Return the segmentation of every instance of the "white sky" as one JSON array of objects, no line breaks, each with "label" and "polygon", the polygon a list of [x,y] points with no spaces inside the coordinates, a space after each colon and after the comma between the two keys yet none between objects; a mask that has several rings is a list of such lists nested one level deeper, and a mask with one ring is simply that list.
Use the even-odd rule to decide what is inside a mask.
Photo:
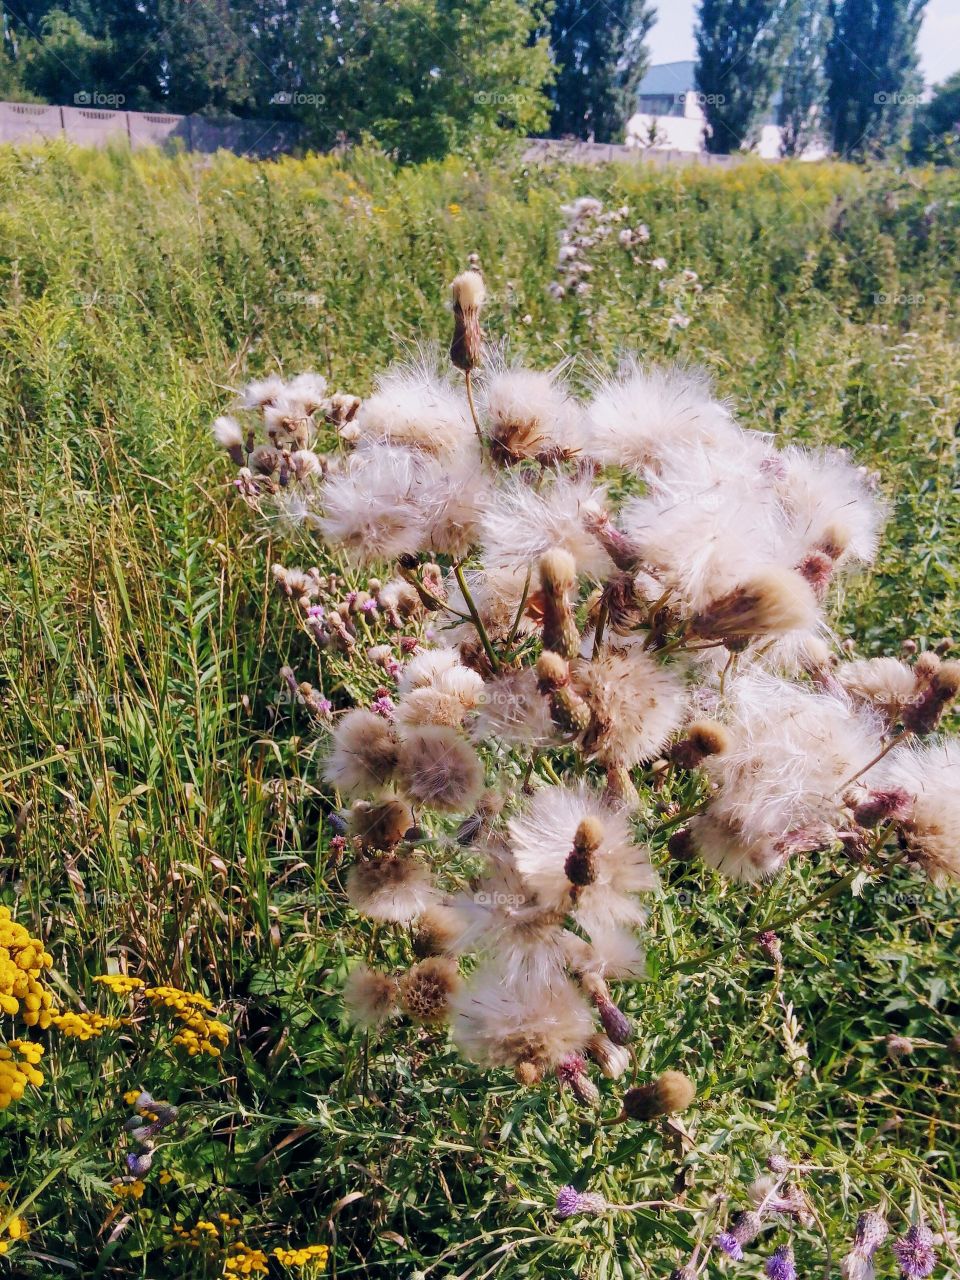
[{"label": "white sky", "polygon": [[[960,69],[960,3],[956,0],[929,0],[919,39],[921,66],[925,82],[934,83],[944,80],[949,74]],[[653,63],[692,59],[695,55],[693,35],[696,0],[659,0],[657,20],[648,37]]]}]

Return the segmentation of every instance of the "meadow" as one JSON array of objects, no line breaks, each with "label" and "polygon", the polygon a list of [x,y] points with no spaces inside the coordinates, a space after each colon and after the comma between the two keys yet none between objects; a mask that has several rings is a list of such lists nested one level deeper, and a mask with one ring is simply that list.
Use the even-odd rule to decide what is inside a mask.
[{"label": "meadow", "polygon": [[[385,942],[345,904],[333,801],[319,774],[323,742],[279,674],[285,663],[309,680],[317,657],[272,585],[271,564],[316,564],[352,583],[352,570],[317,543],[262,525],[240,501],[208,427],[250,377],[316,369],[338,390],[367,395],[375,373],[415,344],[449,337],[448,282],[477,252],[488,283],[487,333],[539,368],[571,355],[576,386],[624,353],[706,366],[747,425],[799,442],[841,446],[876,473],[891,511],[875,572],[848,582],[833,603],[838,636],[860,656],[949,641],[957,625],[960,488],[956,428],[960,413],[960,179],[951,172],[749,162],[729,170],[533,169],[510,157],[397,170],[373,152],[270,164],[51,148],[0,151],[0,821],[2,901],[53,958],[46,981],[59,1008],[113,1019],[86,1039],[57,1026],[28,1032],[6,1014],[2,1034],[42,1040],[44,1080],[0,1113],[0,1267],[20,1276],[165,1277],[320,1272],[318,1256],[285,1262],[272,1250],[328,1245],[327,1275],[381,1277],[663,1277],[686,1262],[719,1197],[737,1207],[771,1149],[813,1166],[804,1183],[815,1212],[794,1234],[800,1273],[834,1275],[861,1209],[883,1204],[899,1231],[917,1205],[947,1234],[960,1230],[958,898],[901,867],[895,881],[856,883],[779,930],[783,965],[774,965],[753,938],[833,882],[830,855],[816,855],[767,887],[734,885],[699,865],[671,861],[652,813],[645,814],[661,879],[648,926],[649,981],[628,994],[643,1076],[677,1066],[698,1084],[688,1141],[670,1142],[658,1127],[606,1128],[548,1087],[522,1089],[508,1072],[480,1072],[459,1060],[442,1032],[399,1026],[367,1036],[344,1023],[340,987],[353,959],[378,947],[409,955],[405,936]],[[610,242],[596,248],[588,293],[553,297],[562,203],[583,194],[629,210],[651,233],[641,256]],[[229,1032],[218,1056],[177,1045],[179,996],[130,999],[94,978],[117,973],[206,998]],[[179,1108],[142,1179],[128,1175],[123,1127],[141,1089]],[[703,1214],[640,1208],[557,1222],[554,1197],[571,1182],[623,1205],[675,1199]],[[345,667],[326,690],[339,708],[358,696]],[[909,1037],[913,1052],[891,1058],[888,1036]]]}]

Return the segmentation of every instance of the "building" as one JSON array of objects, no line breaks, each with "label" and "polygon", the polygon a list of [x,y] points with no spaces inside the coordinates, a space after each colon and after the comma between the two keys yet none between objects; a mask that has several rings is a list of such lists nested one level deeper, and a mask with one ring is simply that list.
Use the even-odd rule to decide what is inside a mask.
[{"label": "building", "polygon": [[[695,78],[696,63],[692,60],[659,64],[649,68],[637,90],[637,112],[627,121],[625,142],[627,146],[660,151],[675,151],[694,154],[702,152],[705,122],[704,95],[697,90]],[[759,135],[754,150],[761,158],[776,159],[780,157],[781,129],[777,121],[778,98],[776,96],[766,117],[759,126]],[[810,146],[801,158],[807,160],[822,159],[827,153],[825,147],[818,143]]]}]

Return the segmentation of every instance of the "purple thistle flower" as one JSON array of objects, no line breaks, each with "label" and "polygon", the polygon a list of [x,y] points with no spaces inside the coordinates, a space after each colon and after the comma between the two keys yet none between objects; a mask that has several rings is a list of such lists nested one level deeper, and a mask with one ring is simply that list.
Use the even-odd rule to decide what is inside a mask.
[{"label": "purple thistle flower", "polygon": [[765,1271],[770,1280],[796,1280],[797,1275],[793,1251],[790,1245],[783,1245],[777,1247],[765,1264]]},{"label": "purple thistle flower", "polygon": [[319,697],[316,702],[316,709],[319,714],[327,714],[332,711],[333,705],[331,701],[324,697]]},{"label": "purple thistle flower", "polygon": [[857,1220],[854,1235],[854,1251],[865,1257],[871,1257],[884,1241],[889,1233],[889,1227],[883,1215],[875,1210],[868,1210],[860,1214]]},{"label": "purple thistle flower", "polygon": [[578,1214],[581,1209],[581,1194],[572,1186],[568,1185],[563,1187],[557,1195],[555,1209],[555,1216],[562,1220],[569,1218]]},{"label": "purple thistle flower", "polygon": [[324,619],[325,614],[324,606],[317,604],[310,606],[307,610],[307,617],[312,620],[316,621]]},{"label": "purple thistle flower", "polygon": [[366,614],[372,614],[377,612],[379,608],[378,601],[372,597],[361,604],[361,611]]},{"label": "purple thistle flower", "polygon": [[371,705],[371,709],[378,714],[387,719],[392,719],[395,708],[393,700],[387,695],[375,699]]},{"label": "purple thistle flower", "polygon": [[717,1234],[714,1239],[714,1244],[735,1261],[739,1261],[743,1259],[743,1251],[741,1246],[734,1234],[728,1231],[724,1231]]},{"label": "purple thistle flower", "polygon": [[149,1172],[152,1164],[152,1154],[149,1152],[141,1153],[129,1153],[126,1157],[126,1164],[130,1174],[138,1178]]},{"label": "purple thistle flower", "polygon": [[937,1257],[933,1245],[933,1235],[929,1228],[921,1223],[910,1227],[905,1236],[894,1242],[892,1247],[902,1274],[910,1280],[921,1280],[931,1274],[937,1263]]}]

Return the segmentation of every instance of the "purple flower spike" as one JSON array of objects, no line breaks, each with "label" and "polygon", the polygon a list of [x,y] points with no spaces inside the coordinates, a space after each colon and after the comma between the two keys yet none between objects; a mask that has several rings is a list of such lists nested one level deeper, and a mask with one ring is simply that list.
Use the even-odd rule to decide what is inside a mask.
[{"label": "purple flower spike", "polygon": [[714,1244],[735,1261],[739,1261],[743,1259],[743,1251],[739,1242],[731,1232],[724,1231],[717,1234],[714,1239]]},{"label": "purple flower spike", "polygon": [[933,1245],[933,1235],[929,1228],[919,1223],[911,1227],[903,1237],[892,1244],[902,1274],[910,1280],[923,1280],[931,1274],[937,1263],[937,1257]]},{"label": "purple flower spike", "polygon": [[794,1259],[793,1251],[790,1245],[783,1245],[776,1248],[773,1254],[765,1263],[765,1271],[770,1280],[796,1280],[797,1274]]},{"label": "purple flower spike", "polygon": [[567,1185],[562,1188],[556,1197],[555,1216],[562,1220],[576,1215],[580,1212],[582,1196],[573,1186]]}]

